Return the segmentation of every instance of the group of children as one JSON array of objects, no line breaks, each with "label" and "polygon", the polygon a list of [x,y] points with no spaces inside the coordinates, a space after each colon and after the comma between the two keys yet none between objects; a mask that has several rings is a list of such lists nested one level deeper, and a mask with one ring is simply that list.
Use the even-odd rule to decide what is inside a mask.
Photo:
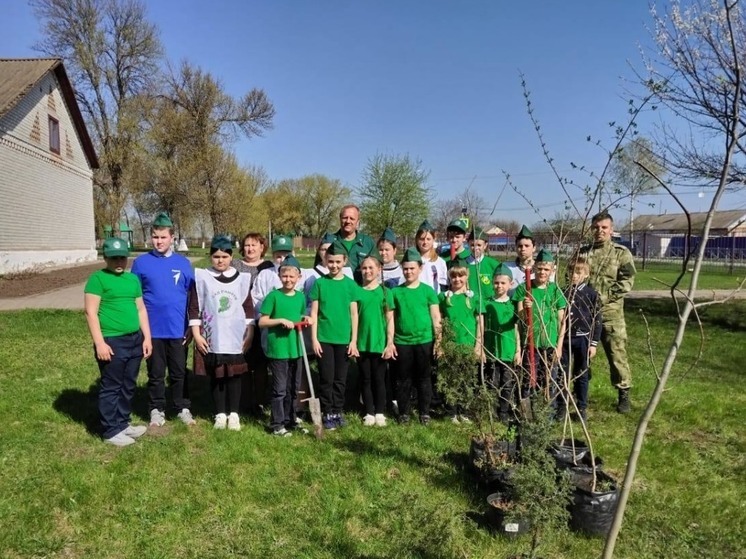
[{"label": "group of children", "polygon": [[[331,234],[322,238],[313,269],[302,269],[292,253],[292,239],[280,235],[272,239],[273,265],[241,273],[232,262],[233,244],[227,236],[215,236],[210,247],[211,268],[192,272],[187,259],[173,253],[173,225],[164,213],[152,224],[153,250],[135,260],[132,274],[126,273],[126,242],[109,238],[103,246],[107,269],[94,273],[86,287],[86,313],[102,378],[99,406],[105,441],[120,446],[131,444],[146,430],[129,424],[130,404],[141,359],[148,358],[148,386],[151,426],[165,423],[165,370],[169,371],[176,416],[187,425],[193,424],[186,381],[186,346],[191,336],[195,343],[195,373],[208,375],[216,413],[214,428],[240,430],[241,376],[249,369],[256,324],[261,330],[261,347],[272,376],[270,433],[286,437],[297,426],[295,404],[303,371],[302,356],[307,351],[318,359],[318,392],[326,430],[345,427],[344,408],[349,359],[357,359],[365,425],[386,426],[386,411],[394,402],[399,423],[409,423],[413,389],[416,393],[419,422],[430,423],[433,394],[433,369],[438,357],[442,318],[449,321],[457,342],[471,347],[498,392],[500,418],[508,421],[520,396],[537,386],[546,388],[556,400],[568,401],[566,392],[554,388],[573,381],[578,411],[584,420],[587,403],[588,358],[593,356],[600,332],[596,293],[585,284],[587,264],[576,259],[571,266],[572,285],[564,294],[553,281],[554,265],[551,253],[541,249],[534,262],[530,294],[525,283],[515,285],[513,270],[486,255],[486,236],[479,230],[467,244],[468,224],[456,219],[448,227],[449,251],[440,256],[434,248],[434,229],[425,221],[416,232],[416,246],[406,249],[400,261],[396,261],[396,236],[388,228],[378,241],[377,250],[360,259],[357,284],[347,263],[347,248]],[[572,353],[574,372],[558,378],[557,363]],[[563,353],[568,300],[571,304],[570,341]]]}]

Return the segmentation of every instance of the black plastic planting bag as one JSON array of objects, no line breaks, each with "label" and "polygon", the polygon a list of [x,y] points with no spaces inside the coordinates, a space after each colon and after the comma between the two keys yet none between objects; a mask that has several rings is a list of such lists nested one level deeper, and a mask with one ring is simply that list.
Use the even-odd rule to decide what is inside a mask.
[{"label": "black plastic planting bag", "polygon": [[594,536],[606,536],[610,529],[619,496],[617,484],[612,478],[603,472],[597,471],[596,491],[590,492],[591,474],[589,469],[575,469],[570,471],[575,485],[573,493],[573,503],[568,507],[571,515],[570,526],[575,531]]},{"label": "black plastic planting bag", "polygon": [[549,450],[555,461],[558,468],[562,469],[581,464],[583,459],[588,452],[588,447],[584,442],[577,440],[566,440],[553,443]]}]

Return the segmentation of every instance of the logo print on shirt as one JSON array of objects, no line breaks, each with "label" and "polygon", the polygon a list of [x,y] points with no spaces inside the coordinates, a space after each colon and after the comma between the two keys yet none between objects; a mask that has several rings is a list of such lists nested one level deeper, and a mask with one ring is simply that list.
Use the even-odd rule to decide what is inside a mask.
[{"label": "logo print on shirt", "polygon": [[179,270],[173,270],[172,268],[171,272],[172,271],[175,283],[175,285],[178,285],[179,277],[180,279],[181,271]]},{"label": "logo print on shirt", "polygon": [[226,296],[224,296],[219,298],[219,307],[218,312],[221,313],[227,311],[230,307],[230,298]]}]

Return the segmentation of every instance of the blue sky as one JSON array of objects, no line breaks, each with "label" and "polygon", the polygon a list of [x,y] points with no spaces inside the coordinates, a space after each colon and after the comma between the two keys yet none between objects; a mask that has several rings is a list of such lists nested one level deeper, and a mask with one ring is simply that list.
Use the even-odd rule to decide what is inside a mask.
[{"label": "blue sky", "polygon": [[[254,87],[263,88],[278,110],[274,127],[261,138],[239,141],[234,147],[241,164],[262,166],[273,180],[320,172],[356,188],[367,160],[376,153],[405,154],[421,159],[436,197],[449,199],[469,186],[492,207],[504,185],[503,169],[512,175],[517,186],[539,205],[542,218],[563,210],[563,195],[544,159],[526,112],[518,74],[522,70],[532,92],[534,106],[558,168],[572,178],[584,180],[570,171],[570,161],[599,170],[606,155],[586,140],[589,134],[611,148],[614,136],[607,122],[625,120],[629,88],[635,91],[633,68],[641,68],[639,47],[650,42],[645,26],[649,23],[648,1],[634,0],[607,2],[584,0],[519,2],[434,0],[305,0],[214,0],[148,1],[149,18],[159,27],[167,57],[175,63],[185,58],[216,75],[230,94],[239,95]],[[31,47],[41,32],[29,6],[20,0],[5,0],[0,31],[0,57],[36,56]],[[535,223],[539,218],[519,195],[507,187],[500,198],[494,216]],[[657,203],[661,209],[675,209],[663,195],[641,200],[637,212],[654,213],[646,204]],[[679,189],[692,210],[707,209],[695,189]],[[746,207],[745,195],[734,195],[726,200],[725,207]],[[654,121],[651,114],[640,121],[643,134]]]}]

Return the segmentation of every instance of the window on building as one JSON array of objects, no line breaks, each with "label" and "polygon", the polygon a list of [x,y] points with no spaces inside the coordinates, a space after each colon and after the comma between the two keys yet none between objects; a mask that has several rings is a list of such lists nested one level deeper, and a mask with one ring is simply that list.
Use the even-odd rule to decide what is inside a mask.
[{"label": "window on building", "polygon": [[58,120],[50,116],[49,119],[49,144],[50,149],[53,153],[60,154],[60,135],[59,124]]}]

